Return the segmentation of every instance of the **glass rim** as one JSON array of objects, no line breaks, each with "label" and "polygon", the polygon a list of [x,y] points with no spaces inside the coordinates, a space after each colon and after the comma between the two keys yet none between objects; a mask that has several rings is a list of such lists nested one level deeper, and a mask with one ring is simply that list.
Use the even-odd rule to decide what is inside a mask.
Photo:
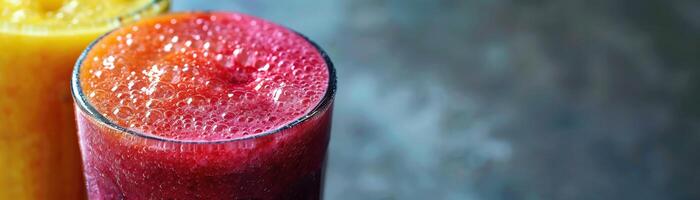
[{"label": "glass rim", "polygon": [[[101,20],[95,21],[90,21],[83,23],[63,25],[59,28],[51,29],[60,25],[54,24],[28,24],[4,22],[0,22],[0,33],[18,33],[32,35],[57,34],[74,32],[76,27],[80,27],[79,31],[84,31],[105,28],[109,30],[117,27],[125,21],[138,19],[140,15],[145,13],[152,9],[162,11],[168,9],[172,0],[150,0],[149,2],[131,11]],[[164,4],[162,8],[160,6]]]},{"label": "glass rim", "polygon": [[[271,129],[264,132],[230,139],[206,141],[190,140],[180,140],[157,136],[126,128],[113,122],[100,113],[87,99],[82,89],[80,82],[80,70],[83,62],[92,48],[107,35],[111,34],[115,30],[105,33],[89,44],[79,57],[74,66],[71,77],[71,94],[75,103],[82,113],[84,113],[95,121],[111,129],[137,137],[149,140],[155,140],[161,142],[166,142],[186,144],[220,144],[251,140],[275,134],[294,127],[303,123],[314,117],[324,113],[327,109],[333,103],[337,87],[337,78],[335,68],[327,53],[316,43],[304,35],[290,28],[271,22],[294,33],[302,38],[314,47],[323,59],[326,65],[329,77],[325,93],[321,100],[309,111],[305,114],[275,129]],[[197,12],[177,12],[173,14],[192,13]],[[245,15],[240,12],[235,14]],[[211,13],[208,11],[200,13]]]}]

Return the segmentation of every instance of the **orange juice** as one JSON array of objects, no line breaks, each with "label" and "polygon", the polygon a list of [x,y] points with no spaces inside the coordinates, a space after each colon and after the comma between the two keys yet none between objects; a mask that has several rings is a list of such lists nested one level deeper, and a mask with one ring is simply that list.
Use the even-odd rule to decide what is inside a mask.
[{"label": "orange juice", "polygon": [[84,187],[69,85],[70,73],[75,62],[81,51],[92,41],[100,35],[128,21],[160,13],[168,10],[169,0],[117,0],[101,1],[79,0],[0,0],[0,72],[0,199],[77,199],[84,198]]}]

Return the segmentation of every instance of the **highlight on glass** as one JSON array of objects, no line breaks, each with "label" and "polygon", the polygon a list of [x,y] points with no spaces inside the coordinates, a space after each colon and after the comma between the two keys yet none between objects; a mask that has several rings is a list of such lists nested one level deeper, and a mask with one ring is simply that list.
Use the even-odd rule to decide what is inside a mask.
[{"label": "highlight on glass", "polygon": [[242,14],[221,12],[187,12],[170,14],[139,21],[106,34],[89,46],[77,62],[72,75],[71,87],[76,109],[79,136],[89,197],[97,199],[151,199],[155,198],[178,199],[196,198],[201,199],[320,199],[322,194],[325,165],[330,132],[333,101],[336,88],[336,76],[332,63],[322,49],[302,35],[286,28],[258,18]]},{"label": "highlight on glass", "polygon": [[76,59],[89,43],[106,32],[128,22],[167,11],[171,2],[166,0],[129,0],[89,1],[85,0],[55,1],[0,1],[0,82],[0,162],[2,166],[0,173],[0,199],[85,199],[84,183],[76,132],[76,126],[69,86],[71,71]]}]

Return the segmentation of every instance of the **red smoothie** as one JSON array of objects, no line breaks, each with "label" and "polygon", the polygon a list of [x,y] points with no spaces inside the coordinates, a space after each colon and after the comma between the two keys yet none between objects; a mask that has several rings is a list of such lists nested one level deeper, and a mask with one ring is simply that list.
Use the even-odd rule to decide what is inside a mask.
[{"label": "red smoothie", "polygon": [[140,21],[107,34],[90,46],[79,60],[73,75],[73,90],[88,192],[91,199],[320,199],[322,190],[324,166],[330,130],[333,95],[335,91],[335,73],[325,53],[304,37],[281,26],[248,15],[216,13],[177,13]]}]

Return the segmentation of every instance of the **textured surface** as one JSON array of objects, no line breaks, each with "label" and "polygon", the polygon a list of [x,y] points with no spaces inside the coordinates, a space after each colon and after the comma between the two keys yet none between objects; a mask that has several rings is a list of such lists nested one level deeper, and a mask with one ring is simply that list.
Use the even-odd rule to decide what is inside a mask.
[{"label": "textured surface", "polygon": [[71,25],[79,25],[92,24],[109,20],[125,14],[137,11],[142,7],[149,4],[150,0],[109,1],[61,0],[48,0],[44,1],[24,0],[6,0],[0,3],[0,19],[5,23],[28,25],[47,26],[56,26],[65,27]]},{"label": "textured surface", "polygon": [[336,103],[325,194],[328,199],[699,199],[700,195],[696,185],[700,178],[697,172],[700,136],[698,96],[700,71],[699,67],[700,4],[691,0],[627,0],[559,1],[537,0],[513,1],[498,0],[492,1],[469,0],[459,1],[350,0],[308,1],[212,0],[208,1],[175,1],[174,9],[208,9],[240,11],[263,17],[295,29],[315,40],[328,51],[338,70],[339,88]]},{"label": "textured surface", "polygon": [[164,16],[141,21],[114,31],[95,44],[81,62],[80,83],[87,100],[102,115],[117,125],[148,135],[179,140],[212,141],[240,138],[274,131],[310,113],[322,99],[329,84],[329,71],[321,54],[314,46],[302,37],[280,26],[246,15],[222,13],[190,13]]}]

